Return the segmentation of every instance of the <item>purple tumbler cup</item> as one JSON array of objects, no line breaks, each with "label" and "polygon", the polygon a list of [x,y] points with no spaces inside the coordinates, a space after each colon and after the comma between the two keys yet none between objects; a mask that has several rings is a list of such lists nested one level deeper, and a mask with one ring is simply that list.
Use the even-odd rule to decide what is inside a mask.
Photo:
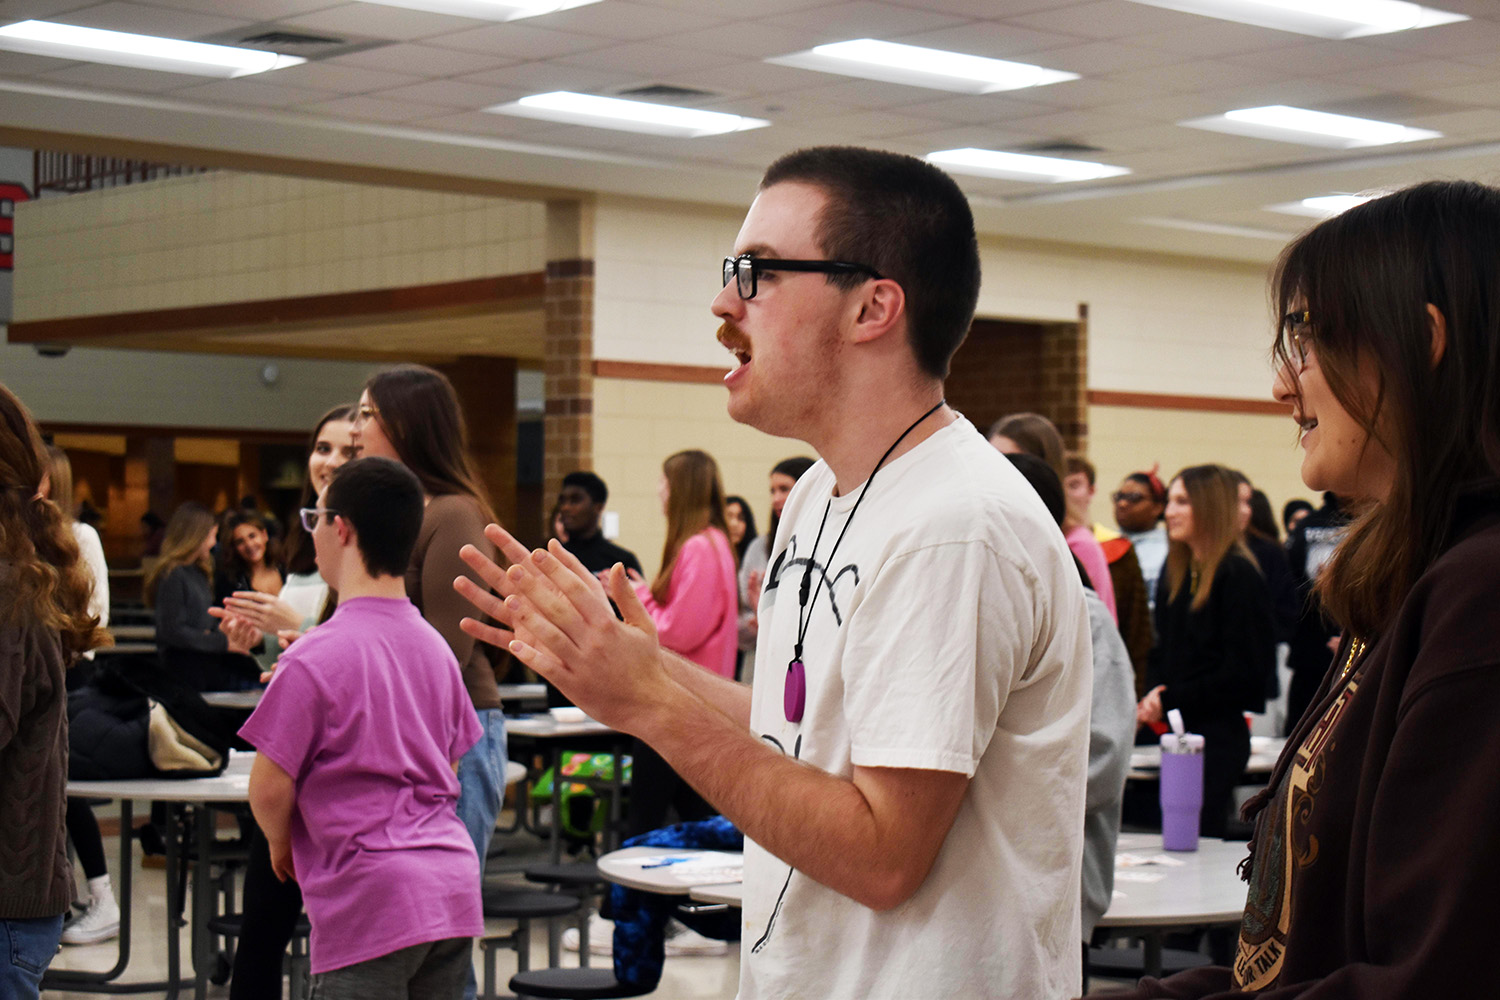
[{"label": "purple tumbler cup", "polygon": [[1167,733],[1161,737],[1160,800],[1162,819],[1163,848],[1173,851],[1197,851],[1203,796],[1203,757],[1204,737],[1200,735]]}]

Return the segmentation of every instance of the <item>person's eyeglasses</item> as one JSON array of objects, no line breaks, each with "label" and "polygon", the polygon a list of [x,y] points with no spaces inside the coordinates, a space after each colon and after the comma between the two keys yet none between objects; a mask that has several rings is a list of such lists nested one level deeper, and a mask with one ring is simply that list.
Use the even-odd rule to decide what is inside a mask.
[{"label": "person's eyeglasses", "polygon": [[356,414],[354,423],[363,423],[376,418],[379,414],[378,408],[371,404],[361,404],[357,407]]},{"label": "person's eyeglasses", "polygon": [[1300,369],[1305,369],[1312,351],[1313,337],[1310,311],[1304,309],[1290,312],[1283,316],[1281,325],[1283,336],[1287,344],[1290,357],[1295,360]]},{"label": "person's eyeglasses", "polygon": [[1112,502],[1117,504],[1122,503],[1132,504],[1139,503],[1148,499],[1147,495],[1135,492],[1130,492],[1118,491],[1111,494],[1110,498]]},{"label": "person's eyeglasses", "polygon": [[325,508],[300,508],[299,514],[302,527],[310,534],[316,529],[319,523],[321,516],[337,514],[336,510]]},{"label": "person's eyeglasses", "polygon": [[738,294],[742,300],[754,299],[758,289],[758,274],[767,271],[782,271],[815,272],[831,274],[863,274],[873,279],[881,279],[883,275],[867,265],[835,260],[801,260],[770,258],[757,258],[749,254],[744,254],[734,257],[724,257],[723,262],[723,285],[727,286],[732,281],[736,282]]}]

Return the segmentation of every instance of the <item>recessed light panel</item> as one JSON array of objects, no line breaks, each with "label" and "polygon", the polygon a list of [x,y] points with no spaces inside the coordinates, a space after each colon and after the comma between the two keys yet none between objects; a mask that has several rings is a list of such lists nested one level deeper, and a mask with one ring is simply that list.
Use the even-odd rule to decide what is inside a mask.
[{"label": "recessed light panel", "polygon": [[926,160],[953,172],[1021,181],[1038,181],[1054,183],[1097,179],[1123,175],[1132,172],[1127,168],[1086,161],[981,149],[970,147],[933,152],[927,155]]},{"label": "recessed light panel", "polygon": [[1345,39],[1410,30],[1469,20],[1466,15],[1426,7],[1403,0],[1131,0],[1136,3],[1331,39]]},{"label": "recessed light panel", "polygon": [[1267,210],[1280,213],[1320,219],[1331,217],[1376,198],[1380,194],[1362,194],[1338,193],[1305,198],[1299,201],[1265,206]]},{"label": "recessed light panel", "polygon": [[948,51],[864,38],[816,46],[810,50],[765,60],[770,63],[881,81],[964,93],[979,94],[1035,87],[1079,78],[1078,74],[1047,69],[1039,66]]},{"label": "recessed light panel", "polygon": [[0,27],[0,49],[58,58],[153,70],[226,78],[245,76],[304,63],[306,59],[270,52],[35,20],[28,20]]},{"label": "recessed light panel", "polygon": [[367,2],[427,12],[489,20],[508,21],[532,17],[596,3],[600,0],[362,0]]},{"label": "recessed light panel", "polygon": [[1184,126],[1226,133],[1322,147],[1346,149],[1419,141],[1442,137],[1442,133],[1398,124],[1279,105],[1234,110],[1220,115],[1179,122]]},{"label": "recessed light panel", "polygon": [[606,97],[561,91],[529,96],[511,103],[485,108],[489,112],[578,125],[677,137],[697,137],[760,128],[769,125],[769,121],[737,115]]}]

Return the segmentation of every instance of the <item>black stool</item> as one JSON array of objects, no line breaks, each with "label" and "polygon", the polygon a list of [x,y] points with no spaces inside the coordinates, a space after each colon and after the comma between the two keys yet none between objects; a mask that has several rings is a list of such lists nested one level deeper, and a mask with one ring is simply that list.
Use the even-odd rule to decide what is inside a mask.
[{"label": "black stool", "polygon": [[[290,986],[290,1000],[303,1000],[308,994],[310,986],[310,964],[308,948],[310,925],[307,915],[303,913],[294,925],[288,971]],[[236,938],[241,934],[244,916],[240,913],[226,913],[209,919],[207,927],[214,934],[229,938]]]},{"label": "black stool", "polygon": [[[517,952],[517,969],[525,973],[529,968],[531,938],[530,922],[537,919],[550,920],[577,912],[581,904],[577,897],[560,893],[528,890],[523,888],[486,883],[482,895],[485,918],[514,920],[517,927],[509,934],[482,937],[479,943],[484,959],[483,996],[488,1000],[495,998],[496,960],[495,949],[508,946]],[[548,954],[551,964],[556,965],[559,959],[554,945]]]},{"label": "black stool", "polygon": [[651,992],[654,988],[632,986],[621,982],[616,978],[612,969],[594,968],[551,968],[553,969],[520,972],[510,979],[509,988],[521,997],[548,998],[560,998],[564,1000],[608,1000],[641,996]]}]

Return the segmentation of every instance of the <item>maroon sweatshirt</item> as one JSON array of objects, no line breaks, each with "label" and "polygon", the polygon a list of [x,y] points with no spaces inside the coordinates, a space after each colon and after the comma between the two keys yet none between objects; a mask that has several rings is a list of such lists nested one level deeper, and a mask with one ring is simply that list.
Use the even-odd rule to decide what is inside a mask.
[{"label": "maroon sweatshirt", "polygon": [[1493,994],[1500,883],[1500,493],[1471,495],[1460,508],[1455,542],[1419,579],[1386,632],[1353,665],[1349,639],[1275,769],[1257,826],[1247,905],[1234,967],[1193,970],[1162,981],[1146,978],[1130,996],[1214,1000],[1234,998],[1347,998],[1475,997]]}]

